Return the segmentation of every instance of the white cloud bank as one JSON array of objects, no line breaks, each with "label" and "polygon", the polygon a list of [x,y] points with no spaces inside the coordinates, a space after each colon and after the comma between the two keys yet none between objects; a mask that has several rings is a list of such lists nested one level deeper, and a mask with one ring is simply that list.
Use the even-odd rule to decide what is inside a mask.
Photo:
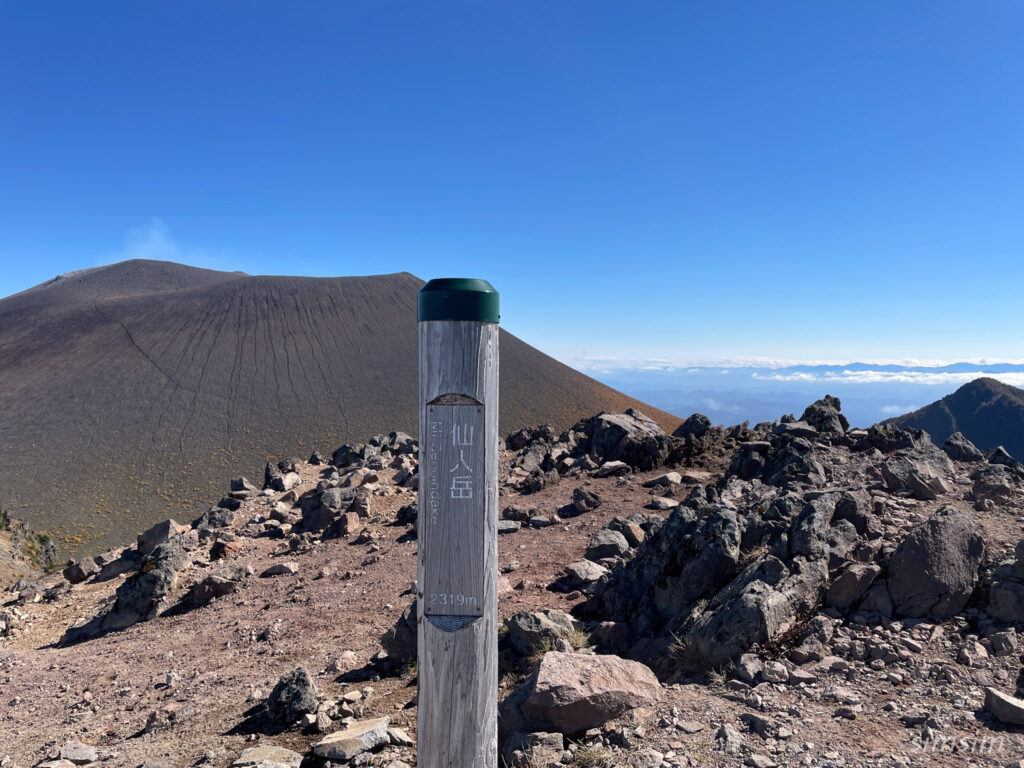
[{"label": "white cloud bank", "polygon": [[844,371],[812,372],[793,372],[770,374],[752,373],[752,379],[763,381],[798,382],[811,383],[815,382],[851,384],[916,384],[931,385],[962,384],[984,376],[990,376],[1012,386],[1024,386],[1024,372],[988,372],[981,370],[957,372],[918,370],[892,371]]},{"label": "white cloud bank", "polygon": [[607,357],[576,357],[570,359],[570,364],[581,370],[615,371],[620,370],[643,371],[658,371],[696,373],[712,368],[753,368],[782,369],[815,366],[829,366],[841,368],[855,362],[867,364],[898,366],[913,369],[937,368],[956,363],[966,363],[981,367],[998,363],[1024,365],[1024,359],[1006,359],[994,360],[982,358],[930,359],[877,359],[873,358],[832,360],[747,357],[706,359],[691,359]]}]

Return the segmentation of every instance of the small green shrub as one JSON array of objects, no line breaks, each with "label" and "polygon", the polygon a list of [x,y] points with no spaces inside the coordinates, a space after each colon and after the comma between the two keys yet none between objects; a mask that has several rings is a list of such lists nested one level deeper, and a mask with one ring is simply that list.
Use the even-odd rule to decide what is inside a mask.
[{"label": "small green shrub", "polygon": [[566,639],[574,649],[581,650],[590,646],[591,642],[591,637],[589,633],[583,629],[576,627],[569,634]]}]

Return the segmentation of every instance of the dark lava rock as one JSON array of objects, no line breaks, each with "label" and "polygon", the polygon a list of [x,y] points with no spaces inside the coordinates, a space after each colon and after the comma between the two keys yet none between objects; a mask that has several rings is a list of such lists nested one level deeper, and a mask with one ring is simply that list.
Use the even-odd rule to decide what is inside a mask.
[{"label": "dark lava rock", "polygon": [[911,532],[896,550],[889,563],[888,588],[896,611],[903,616],[948,619],[964,608],[976,585],[985,548],[980,524],[972,514],[948,504]]},{"label": "dark lava rock", "polygon": [[317,712],[318,694],[313,680],[306,667],[300,666],[281,676],[267,700],[268,713],[274,722],[284,725],[292,725],[304,715]]}]

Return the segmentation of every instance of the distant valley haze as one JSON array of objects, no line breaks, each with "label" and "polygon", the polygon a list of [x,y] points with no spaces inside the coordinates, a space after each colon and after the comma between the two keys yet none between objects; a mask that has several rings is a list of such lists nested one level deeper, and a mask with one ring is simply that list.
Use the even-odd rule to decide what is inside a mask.
[{"label": "distant valley haze", "polygon": [[798,417],[806,404],[828,393],[841,399],[844,413],[854,426],[866,427],[927,405],[976,378],[989,377],[1016,387],[1024,386],[1024,362],[962,362],[921,364],[857,362],[829,364],[816,362],[770,365],[724,360],[715,365],[705,361],[692,365],[657,362],[637,363],[604,361],[574,361],[574,367],[613,387],[682,417],[700,411],[719,424],[730,424],[748,420],[752,423],[777,420],[781,414],[795,413]]}]

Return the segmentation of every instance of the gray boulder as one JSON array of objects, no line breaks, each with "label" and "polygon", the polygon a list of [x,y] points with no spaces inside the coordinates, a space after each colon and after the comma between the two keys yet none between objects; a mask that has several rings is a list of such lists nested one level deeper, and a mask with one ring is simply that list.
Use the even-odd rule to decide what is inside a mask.
[{"label": "gray boulder", "polygon": [[810,559],[829,558],[835,561],[833,565],[837,567],[858,542],[856,526],[845,518],[836,519],[836,510],[839,505],[849,501],[848,497],[833,493],[828,493],[805,504],[791,525],[789,536],[789,547],[792,554],[805,556]]},{"label": "gray boulder", "polygon": [[737,658],[751,649],[752,645],[775,639],[794,626],[800,616],[818,606],[828,578],[827,564],[824,559],[808,560],[801,556],[795,557],[789,565],[769,555],[756,560],[714,597],[706,609],[696,620],[688,635],[691,645],[706,663],[717,667]]},{"label": "gray boulder", "polygon": [[95,577],[95,581],[106,581],[126,573],[139,570],[145,557],[134,548],[125,548],[118,556],[103,562],[99,574]]},{"label": "gray boulder", "polygon": [[686,459],[707,452],[713,445],[716,438],[716,432],[713,428],[710,419],[702,414],[694,413],[689,418],[673,432],[673,436],[678,442],[669,455],[666,463],[677,464]]},{"label": "gray boulder", "polygon": [[239,758],[232,763],[230,768],[273,768],[279,765],[285,768],[299,768],[302,761],[302,755],[291,750],[268,743],[263,744],[243,750]]},{"label": "gray boulder", "polygon": [[583,559],[569,564],[565,568],[565,574],[564,581],[569,589],[580,589],[584,590],[601,579],[609,573],[608,569],[587,559]]},{"label": "gray boulder", "polygon": [[316,712],[319,704],[317,690],[312,677],[306,667],[300,666],[281,676],[267,700],[267,711],[273,721],[283,725],[291,725],[298,721],[303,715]]},{"label": "gray boulder", "polygon": [[885,618],[892,618],[894,611],[893,603],[888,588],[884,582],[876,582],[873,586],[869,588],[865,596],[862,600],[859,609],[862,613],[875,614]]},{"label": "gray boulder", "polygon": [[763,449],[759,443],[749,443],[741,447],[746,453],[737,452],[730,469],[730,474],[739,474],[733,470],[737,463],[746,460],[753,463],[744,469],[741,475],[744,479],[758,478],[766,484],[782,488],[790,488],[802,484],[818,487],[825,485],[828,480],[828,472],[816,454],[815,444],[805,438],[795,437],[782,437]]},{"label": "gray boulder", "polygon": [[189,527],[178,524],[172,518],[156,524],[137,537],[137,550],[144,555],[150,554],[161,544],[180,533],[186,531]]},{"label": "gray boulder", "polygon": [[597,656],[571,653],[549,652],[544,656],[531,676],[499,706],[499,730],[506,732],[551,732],[574,734],[598,727],[635,707],[655,705],[661,697],[662,688],[653,672],[642,664],[607,655]]},{"label": "gray boulder", "polygon": [[86,558],[69,566],[63,570],[63,575],[66,580],[72,584],[77,584],[86,580],[91,576],[97,574],[102,570],[93,558]]},{"label": "gray boulder", "polygon": [[124,628],[141,620],[148,620],[157,614],[165,599],[177,584],[178,572],[191,563],[191,557],[177,538],[159,545],[143,563],[138,574],[128,578],[116,591],[114,605],[101,624],[104,630]]},{"label": "gray boulder", "polygon": [[1009,624],[1024,625],[1024,540],[1017,545],[1014,559],[1002,562],[994,571],[989,591],[989,602],[986,610],[990,615]]},{"label": "gray boulder", "polygon": [[508,735],[502,750],[503,765],[509,768],[533,768],[537,766],[559,764],[562,758],[564,747],[564,736],[559,733],[520,733],[516,732]]},{"label": "gray boulder", "polygon": [[182,601],[182,607],[197,607],[205,605],[217,598],[225,596],[238,590],[244,580],[253,575],[254,571],[250,564],[243,565],[227,565],[215,571],[191,588]]},{"label": "gray boulder", "polygon": [[349,534],[349,521],[345,516],[350,510],[355,512],[356,502],[359,497],[366,494],[357,488],[328,488],[305,497],[300,502],[302,517],[296,529],[301,532],[321,533],[324,538],[335,538]]},{"label": "gray boulder", "polygon": [[520,612],[506,619],[505,625],[507,629],[509,646],[521,656],[528,657],[540,650],[551,647],[555,640],[568,637],[575,630],[575,623],[569,615],[557,609],[546,609],[535,612]]},{"label": "gray boulder", "polygon": [[60,748],[59,755],[59,759],[67,761],[76,765],[83,765],[92,763],[98,760],[98,753],[95,747],[76,741],[68,741]]},{"label": "gray boulder", "polygon": [[864,441],[862,448],[872,447],[884,454],[890,454],[899,450],[929,448],[934,446],[928,433],[923,430],[912,428],[903,429],[891,424],[877,424],[870,427]]},{"label": "gray boulder", "polygon": [[347,763],[365,752],[373,750],[389,743],[388,730],[389,718],[384,717],[371,720],[353,722],[343,730],[329,735],[313,746],[313,753],[318,757],[341,763]]},{"label": "gray boulder", "polygon": [[417,640],[417,602],[415,597],[401,614],[393,626],[385,632],[381,639],[381,644],[389,659],[399,665],[405,665],[416,660],[418,655]]},{"label": "gray boulder", "polygon": [[950,435],[942,446],[942,450],[953,460],[965,462],[976,463],[984,461],[984,454],[969,440],[959,431]]},{"label": "gray boulder", "polygon": [[907,491],[916,498],[924,500],[933,500],[944,494],[949,493],[950,489],[943,477],[945,473],[933,462],[914,460],[904,455],[897,455],[885,461],[881,467],[881,474],[889,490],[896,492]]},{"label": "gray boulder", "polygon": [[281,477],[282,472],[277,465],[271,462],[267,462],[265,465],[264,474],[264,489],[271,488],[275,480]]},{"label": "gray boulder", "polygon": [[217,506],[210,509],[197,519],[193,524],[193,528],[201,532],[205,532],[232,526],[234,522],[235,515],[235,511],[225,507]]},{"label": "gray boulder", "polygon": [[1016,726],[1024,726],[1024,701],[1001,692],[991,687],[986,687],[985,708],[998,720],[1003,723]]},{"label": "gray boulder", "polygon": [[514,520],[506,520],[498,520],[497,525],[497,533],[500,535],[518,532],[522,526],[521,522]]},{"label": "gray boulder", "polygon": [[573,490],[572,499],[573,505],[578,512],[583,513],[589,512],[598,508],[601,503],[601,499],[598,494],[582,487],[579,487]]},{"label": "gray boulder", "polygon": [[297,472],[289,471],[278,475],[271,480],[269,487],[274,490],[280,492],[286,492],[298,486],[301,482],[301,477]]},{"label": "gray boulder", "polygon": [[817,438],[820,434],[817,428],[805,422],[799,421],[783,422],[778,424],[773,427],[772,434],[778,436],[784,436],[799,437],[813,440]]},{"label": "gray boulder", "polygon": [[826,396],[807,407],[799,420],[812,426],[822,433],[843,434],[849,429],[849,422],[841,413],[841,404],[840,399],[829,395]]},{"label": "gray boulder", "polygon": [[629,544],[624,536],[620,532],[605,528],[601,530],[592,537],[585,553],[586,559],[597,561],[605,558],[625,555],[629,550]]},{"label": "gray boulder", "polygon": [[690,416],[673,432],[673,436],[683,438],[690,437],[701,438],[709,432],[712,426],[711,420],[705,415],[699,413],[695,413]]},{"label": "gray boulder", "polygon": [[183,544],[184,537],[179,535],[157,546],[151,554],[143,560],[139,572],[127,578],[116,590],[114,603],[108,610],[89,621],[76,624],[67,630],[62,640],[65,644],[76,643],[110,631],[119,630],[156,616],[165,606],[167,597],[177,584],[179,571],[191,563],[191,556]]},{"label": "gray boulder", "polygon": [[230,483],[230,491],[233,493],[247,493],[256,494],[258,490],[255,485],[250,482],[246,477],[242,476],[237,478],[232,479]]},{"label": "gray boulder", "polygon": [[964,608],[974,589],[985,548],[980,525],[974,515],[947,504],[910,533],[899,546],[890,561],[887,587],[898,615],[913,617],[951,618]]},{"label": "gray boulder", "polygon": [[1001,444],[991,451],[988,456],[987,461],[990,464],[1007,466],[1018,470],[1022,467],[1021,463],[1012,456],[1009,453]]},{"label": "gray boulder", "polygon": [[989,602],[986,611],[995,618],[1006,623],[1020,626],[1024,625],[1024,584],[1016,581],[994,581],[989,590]]},{"label": "gray boulder", "polygon": [[676,444],[654,421],[635,409],[628,409],[625,413],[619,414],[602,413],[587,420],[583,427],[589,454],[599,462],[621,461],[636,469],[650,470],[662,463]]},{"label": "gray boulder", "polygon": [[553,443],[556,439],[556,434],[553,427],[548,424],[535,427],[527,427],[510,434],[505,440],[507,450],[517,451],[537,441],[543,441],[549,443]]},{"label": "gray boulder", "polygon": [[845,568],[831,583],[825,597],[825,603],[844,611],[850,608],[863,598],[874,581],[881,572],[881,567],[872,563],[854,563]]},{"label": "gray boulder", "polygon": [[364,451],[367,446],[356,444],[347,444],[340,447],[333,452],[331,463],[339,469],[361,464],[364,458]]},{"label": "gray boulder", "polygon": [[1018,478],[1010,468],[1004,465],[992,464],[984,464],[976,469],[971,476],[973,483],[973,497],[976,502],[988,500],[995,502],[1003,502],[1012,498],[1017,492],[1019,485]]}]

